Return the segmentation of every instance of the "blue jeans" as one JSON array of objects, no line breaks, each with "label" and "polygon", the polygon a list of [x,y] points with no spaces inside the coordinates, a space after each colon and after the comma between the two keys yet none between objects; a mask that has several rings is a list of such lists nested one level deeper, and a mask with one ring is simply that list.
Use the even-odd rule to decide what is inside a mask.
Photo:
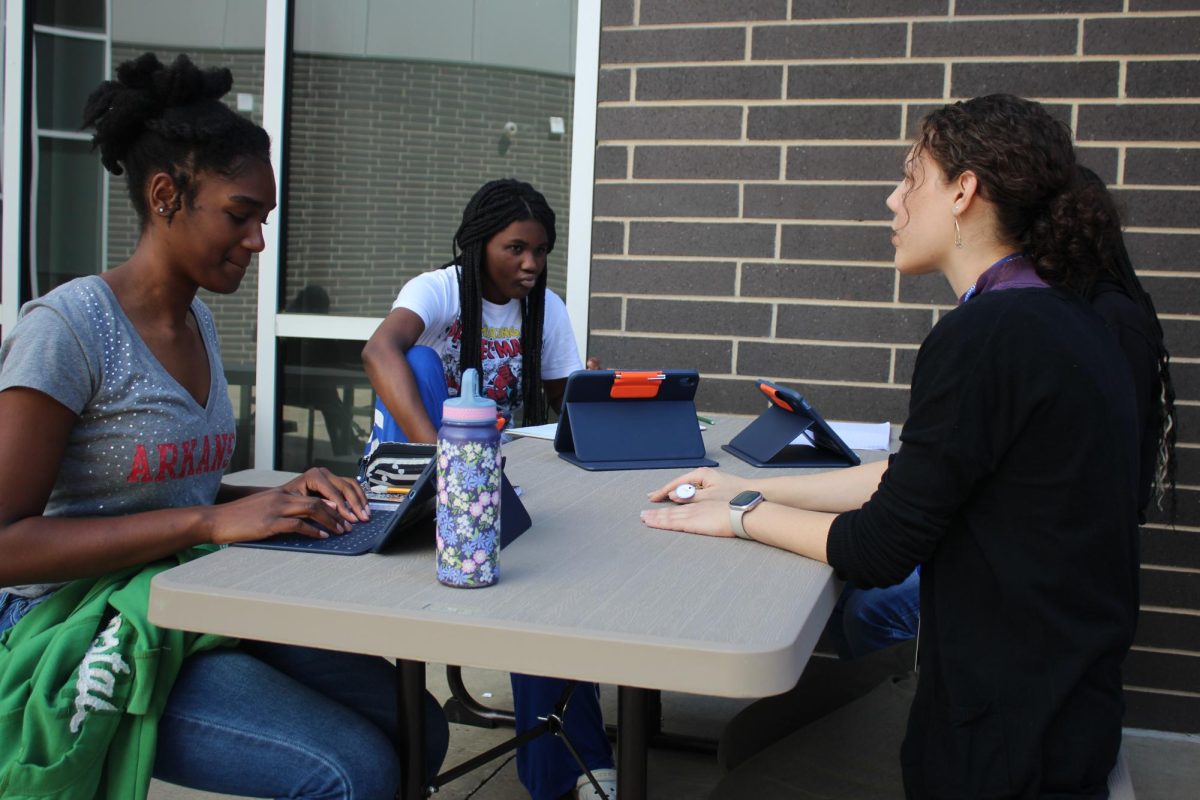
[{"label": "blue jeans", "polygon": [[[413,346],[406,354],[424,408],[435,430],[440,429],[444,402],[449,396],[445,380],[444,366],[436,351],[426,346]],[[366,452],[370,453],[376,442],[407,442],[408,438],[378,397],[375,404],[371,435],[366,447]]]},{"label": "blue jeans", "polygon": [[[184,662],[160,719],[154,775],[164,781],[216,793],[251,796],[323,799],[393,798],[400,784],[400,766],[394,744],[397,731],[395,668],[382,658],[247,641],[235,648],[223,648],[202,652]],[[448,724],[434,698],[426,694],[427,773],[438,771],[448,746]],[[14,624],[23,599],[0,595],[0,631]]]},{"label": "blue jeans", "polygon": [[836,604],[826,629],[837,648],[839,657],[846,659],[857,658],[916,637],[920,612],[920,587],[919,572],[915,571],[902,582],[887,588],[862,589],[850,583],[846,584]]},{"label": "blue jeans", "polygon": [[[546,735],[537,738],[518,749],[517,760],[518,776],[534,800],[556,800],[574,788],[581,771],[565,746],[557,737]],[[566,734],[590,770],[612,768],[614,764],[611,747],[604,729],[598,685],[580,682],[572,694],[563,720]],[[512,673],[511,680],[513,692],[517,731],[522,732],[538,724],[540,718],[552,712],[567,682],[558,679]],[[406,353],[426,412],[435,428],[441,427],[442,405],[448,396],[443,365],[435,350],[423,346],[415,346]],[[367,445],[368,453],[376,441],[407,441],[406,436],[387,409],[377,399],[371,437]]]}]

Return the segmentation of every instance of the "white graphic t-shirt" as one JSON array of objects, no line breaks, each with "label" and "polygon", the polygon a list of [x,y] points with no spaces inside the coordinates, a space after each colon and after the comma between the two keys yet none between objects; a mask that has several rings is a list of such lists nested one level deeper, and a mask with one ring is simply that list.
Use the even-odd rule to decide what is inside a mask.
[{"label": "white graphic t-shirt", "polygon": [[[407,282],[391,308],[405,308],[417,314],[424,321],[425,329],[416,344],[430,347],[441,355],[450,396],[457,396],[459,389],[459,364],[461,349],[461,319],[459,305],[458,268],[448,267],[421,274]],[[483,392],[496,402],[498,410],[510,418],[521,407],[523,400],[520,390],[523,358],[521,344],[522,303],[515,299],[499,306],[484,299],[482,303],[482,335],[481,354]],[[542,353],[542,380],[563,379],[582,366],[563,300],[551,290],[546,289]]]}]

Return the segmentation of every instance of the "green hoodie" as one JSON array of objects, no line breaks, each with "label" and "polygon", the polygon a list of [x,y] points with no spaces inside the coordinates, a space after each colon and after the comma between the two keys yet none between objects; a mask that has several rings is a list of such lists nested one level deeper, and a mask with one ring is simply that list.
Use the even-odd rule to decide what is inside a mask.
[{"label": "green hoodie", "polygon": [[158,720],[184,658],[196,652],[235,641],[226,638],[159,628],[147,620],[150,581],[157,572],[208,553],[210,548],[193,548],[169,560],[93,579],[75,581],[57,590],[0,637],[0,795],[8,800],[55,797],[65,800],[103,798],[130,800],[147,796],[154,760]]}]

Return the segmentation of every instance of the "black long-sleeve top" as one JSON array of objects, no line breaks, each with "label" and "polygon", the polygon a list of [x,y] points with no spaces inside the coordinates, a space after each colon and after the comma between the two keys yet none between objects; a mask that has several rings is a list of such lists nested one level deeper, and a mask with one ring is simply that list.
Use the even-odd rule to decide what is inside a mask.
[{"label": "black long-sleeve top", "polygon": [[827,544],[829,562],[840,574],[863,586],[885,586],[901,580],[922,563],[919,680],[902,754],[906,791],[910,797],[1101,797],[1120,742],[1122,704],[1120,665],[1132,641],[1137,611],[1137,423],[1129,366],[1099,316],[1083,302],[1050,289],[1013,289],[983,294],[946,315],[923,342],[914,370],[910,406],[899,448],[870,502],[835,519]]}]

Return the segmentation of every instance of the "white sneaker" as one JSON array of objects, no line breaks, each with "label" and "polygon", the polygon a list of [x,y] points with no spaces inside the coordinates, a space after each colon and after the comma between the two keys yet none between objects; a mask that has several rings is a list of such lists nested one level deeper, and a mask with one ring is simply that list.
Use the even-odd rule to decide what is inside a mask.
[{"label": "white sneaker", "polygon": [[[617,771],[613,769],[596,769],[591,772],[609,800],[617,800]],[[578,778],[574,796],[579,800],[600,800],[601,796],[596,790],[585,773]]]}]

